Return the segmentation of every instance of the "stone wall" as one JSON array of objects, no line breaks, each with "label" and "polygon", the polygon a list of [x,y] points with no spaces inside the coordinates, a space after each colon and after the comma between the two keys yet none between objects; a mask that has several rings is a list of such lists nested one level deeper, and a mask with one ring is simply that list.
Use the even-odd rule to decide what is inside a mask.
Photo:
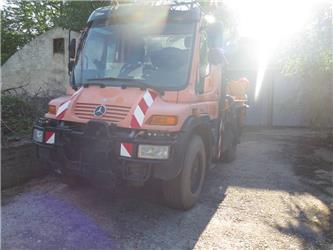
[{"label": "stone wall", "polygon": [[36,177],[40,176],[46,173],[46,170],[43,169],[37,158],[36,146],[30,142],[18,145],[14,145],[9,147],[2,147],[1,152],[1,185],[2,189],[14,186],[21,184],[30,179]]},{"label": "stone wall", "polygon": [[[67,71],[68,57],[68,39],[69,31],[61,28],[55,28],[41,35],[30,42],[8,59],[2,67],[2,89],[5,89],[20,86],[26,86],[25,88],[30,94],[34,94],[38,91],[46,91],[49,95],[54,96],[64,92],[69,84],[69,80]],[[59,38],[63,38],[64,40],[63,53],[54,53],[54,40]],[[71,38],[79,38],[79,33],[71,32]]]}]

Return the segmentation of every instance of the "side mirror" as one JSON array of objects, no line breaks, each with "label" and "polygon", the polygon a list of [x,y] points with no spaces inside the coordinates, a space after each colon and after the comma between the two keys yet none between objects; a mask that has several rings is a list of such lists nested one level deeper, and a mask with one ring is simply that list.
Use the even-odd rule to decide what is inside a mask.
[{"label": "side mirror", "polygon": [[206,29],[207,31],[208,48],[219,48],[223,47],[224,35],[224,27],[222,22],[217,22],[209,24],[208,24]]},{"label": "side mirror", "polygon": [[70,42],[69,47],[69,54],[68,71],[70,72],[72,71],[75,59],[76,53],[76,39],[73,38]]},{"label": "side mirror", "polygon": [[222,64],[225,60],[223,51],[222,49],[214,48],[212,49],[210,49],[208,55],[208,59],[211,64],[214,65]]}]

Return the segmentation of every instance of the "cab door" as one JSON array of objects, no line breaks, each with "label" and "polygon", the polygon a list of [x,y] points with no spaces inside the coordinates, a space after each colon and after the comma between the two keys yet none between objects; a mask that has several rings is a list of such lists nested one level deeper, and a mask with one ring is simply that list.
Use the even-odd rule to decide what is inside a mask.
[{"label": "cab door", "polygon": [[204,28],[200,33],[199,59],[199,63],[197,73],[198,74],[197,81],[195,87],[195,92],[198,97],[200,104],[200,109],[201,113],[207,113],[213,119],[218,117],[218,105],[220,89],[220,74],[220,66],[209,63],[208,56],[209,50],[208,45],[207,34]]}]

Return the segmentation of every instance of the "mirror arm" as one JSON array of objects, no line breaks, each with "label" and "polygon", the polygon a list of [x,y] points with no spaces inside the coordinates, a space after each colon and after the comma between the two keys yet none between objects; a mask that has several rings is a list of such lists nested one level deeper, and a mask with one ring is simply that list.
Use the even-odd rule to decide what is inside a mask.
[{"label": "mirror arm", "polygon": [[69,29],[68,38],[68,49],[67,47],[68,51],[68,75],[70,75],[70,51],[69,53],[70,49],[70,43],[71,33],[71,29]]},{"label": "mirror arm", "polygon": [[223,58],[223,62],[221,62],[228,66],[229,64],[229,62],[226,56],[225,57],[225,53],[222,53]]},{"label": "mirror arm", "polygon": [[70,54],[70,52],[71,48],[70,50],[71,42],[71,29],[69,29],[68,38],[68,74],[69,76],[72,69]]},{"label": "mirror arm", "polygon": [[70,74],[71,70],[72,72],[73,66],[75,64],[76,44],[76,39],[74,38],[70,41],[68,49],[68,73]]}]

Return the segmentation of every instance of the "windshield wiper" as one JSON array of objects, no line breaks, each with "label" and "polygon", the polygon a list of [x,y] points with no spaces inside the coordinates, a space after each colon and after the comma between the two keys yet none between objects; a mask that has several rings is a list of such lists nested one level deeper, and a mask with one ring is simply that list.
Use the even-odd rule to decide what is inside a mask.
[{"label": "windshield wiper", "polygon": [[104,88],[106,85],[103,83],[93,82],[95,83],[85,83],[84,82],[83,87],[86,88],[90,86],[94,86],[92,85],[97,86],[101,86],[99,87]]},{"label": "windshield wiper", "polygon": [[[121,83],[121,88],[126,89],[124,88],[131,87],[145,89],[149,88],[154,90],[158,92],[162,95],[164,95],[164,90],[158,87],[151,84],[145,82],[141,80],[133,78],[122,78],[110,77],[106,77],[104,78],[95,78],[87,79],[87,81],[109,81],[107,80],[116,81],[122,81],[127,82],[122,84]],[[96,84],[94,85],[100,85],[98,84],[94,83]]]}]

